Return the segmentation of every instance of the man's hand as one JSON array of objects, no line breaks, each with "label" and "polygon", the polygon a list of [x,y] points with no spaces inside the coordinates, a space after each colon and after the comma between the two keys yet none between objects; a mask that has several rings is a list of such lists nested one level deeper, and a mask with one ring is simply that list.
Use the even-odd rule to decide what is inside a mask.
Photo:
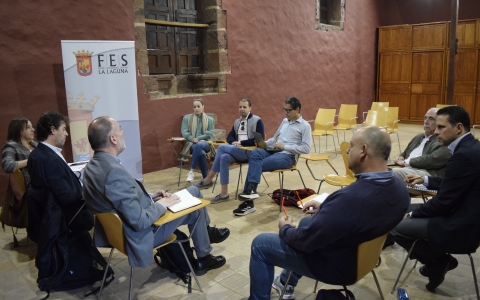
[{"label": "man's hand", "polygon": [[287,224],[295,228],[297,226],[293,225],[293,221],[291,217],[290,216],[286,216],[284,215],[280,218],[278,227],[280,228]]},{"label": "man's hand", "polygon": [[273,146],[275,147],[273,148],[277,148],[283,150],[284,150],[284,144],[279,142],[275,143]]},{"label": "man's hand", "polygon": [[410,214],[408,213],[406,214],[405,215],[403,219],[403,220],[408,219],[410,218]]},{"label": "man's hand", "polygon": [[242,147],[241,142],[237,141],[236,141],[231,144],[237,147],[237,148],[241,148]]},{"label": "man's hand", "polygon": [[425,177],[421,176],[410,174],[405,176],[405,181],[408,186],[412,186],[416,184],[422,184],[424,182],[424,178]]},{"label": "man's hand", "polygon": [[404,157],[402,156],[397,156],[394,160],[393,158],[393,162],[395,162],[395,163],[399,160],[404,160]]},{"label": "man's hand", "polygon": [[302,212],[308,214],[313,214],[317,211],[321,204],[319,202],[315,201],[310,201],[305,203],[302,209]]},{"label": "man's hand", "polygon": [[192,141],[192,143],[196,144],[197,143],[199,142],[198,138],[194,138]]},{"label": "man's hand", "polygon": [[157,201],[162,198],[166,197],[170,197],[174,194],[168,193],[167,192],[163,190],[159,190],[157,191],[152,195],[152,199],[155,201]]},{"label": "man's hand", "polygon": [[170,206],[180,202],[181,200],[178,196],[174,195],[172,195],[168,197],[164,197],[158,200],[158,202],[162,203],[165,207],[170,207]]},{"label": "man's hand", "polygon": [[403,157],[398,157],[400,158],[394,161],[396,165],[398,165],[404,167],[405,165],[405,161]]}]

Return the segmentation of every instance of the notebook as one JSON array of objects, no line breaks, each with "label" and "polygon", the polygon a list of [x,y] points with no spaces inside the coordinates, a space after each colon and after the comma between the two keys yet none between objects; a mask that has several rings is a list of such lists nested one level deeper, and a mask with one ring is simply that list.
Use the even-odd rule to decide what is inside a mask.
[{"label": "notebook", "polygon": [[184,189],[180,191],[173,194],[177,196],[181,199],[181,202],[175,204],[168,207],[169,210],[175,213],[192,207],[198,205],[202,203],[198,198],[194,197],[185,189]]},{"label": "notebook", "polygon": [[429,190],[422,184],[418,184],[411,186],[407,186],[407,191],[408,189],[409,194],[414,195],[421,195],[424,193],[433,194],[437,194],[438,191],[436,190]]},{"label": "notebook", "polygon": [[[312,199],[309,200],[303,203],[305,204],[311,201],[316,201],[320,203],[320,204],[324,202],[324,200],[331,194],[325,193],[321,193],[323,194],[318,195]],[[303,208],[303,207],[300,201],[297,202],[299,208]]]},{"label": "notebook", "polygon": [[270,147],[266,147],[266,145],[263,137],[262,134],[261,134],[257,132],[253,132],[254,137],[258,147],[262,148],[270,152],[282,152],[283,150],[278,148]]}]

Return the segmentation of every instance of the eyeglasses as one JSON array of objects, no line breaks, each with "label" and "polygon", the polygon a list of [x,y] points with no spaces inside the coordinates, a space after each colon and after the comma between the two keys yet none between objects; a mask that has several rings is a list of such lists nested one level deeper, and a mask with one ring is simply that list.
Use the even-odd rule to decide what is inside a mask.
[{"label": "eyeglasses", "polygon": [[287,113],[289,113],[293,110],[295,109],[285,109],[284,107],[284,111]]},{"label": "eyeglasses", "polygon": [[239,129],[243,131],[244,129],[244,123],[246,122],[242,121],[241,124],[241,128]]}]

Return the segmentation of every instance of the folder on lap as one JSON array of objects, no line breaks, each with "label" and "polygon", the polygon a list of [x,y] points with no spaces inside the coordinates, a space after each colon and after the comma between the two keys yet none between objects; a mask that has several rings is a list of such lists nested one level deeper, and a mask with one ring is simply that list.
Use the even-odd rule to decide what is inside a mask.
[{"label": "folder on lap", "polygon": [[180,202],[175,204],[168,207],[169,210],[175,213],[189,208],[198,205],[202,203],[198,198],[194,197],[185,189],[184,189],[180,191],[173,194],[177,196],[182,200]]}]

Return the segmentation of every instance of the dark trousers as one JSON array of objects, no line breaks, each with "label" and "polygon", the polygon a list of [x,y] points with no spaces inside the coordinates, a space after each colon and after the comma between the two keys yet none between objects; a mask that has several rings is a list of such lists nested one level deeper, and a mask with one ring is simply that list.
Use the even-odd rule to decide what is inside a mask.
[{"label": "dark trousers", "polygon": [[[417,259],[422,263],[428,265],[434,264],[436,260],[445,256],[445,253],[440,252],[434,248],[432,248],[427,239],[428,233],[427,227],[429,218],[412,218],[410,219],[406,219],[401,221],[390,233],[396,243],[402,247],[407,251],[409,251],[414,242],[418,239],[413,250],[411,251],[410,259]],[[409,208],[409,212],[414,210],[422,204],[412,204]]]}]

